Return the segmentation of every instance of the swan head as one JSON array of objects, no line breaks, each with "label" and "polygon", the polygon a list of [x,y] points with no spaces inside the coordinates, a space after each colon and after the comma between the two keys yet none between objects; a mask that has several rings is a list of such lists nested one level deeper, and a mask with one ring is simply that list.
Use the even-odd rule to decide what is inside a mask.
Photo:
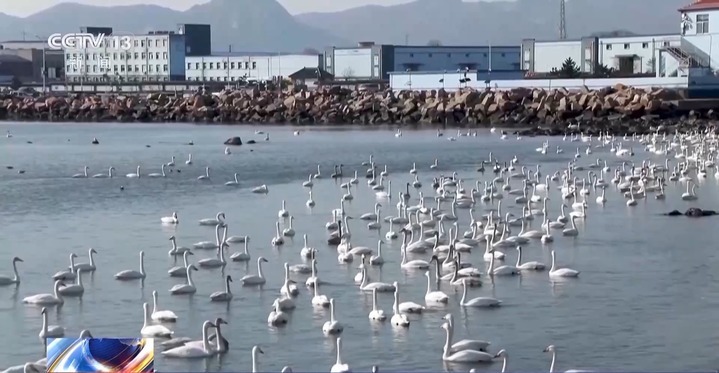
[{"label": "swan head", "polygon": [[194,264],[190,264],[187,268],[189,270],[199,271],[198,270],[198,269]]},{"label": "swan head", "polygon": [[97,252],[94,248],[90,248],[89,251],[89,252],[93,254],[97,254]]},{"label": "swan head", "polygon": [[229,275],[227,275],[226,280],[229,282],[233,282],[233,280],[231,276]]},{"label": "swan head", "polygon": [[216,318],[215,320],[215,324],[216,326],[222,324],[228,325],[228,322],[223,319],[224,318]]},{"label": "swan head", "polygon": [[264,262],[266,263],[269,261],[266,258],[262,257],[258,258],[259,263],[260,262]]},{"label": "swan head", "polygon": [[93,337],[89,330],[85,329],[81,331],[80,336],[79,338],[82,339],[93,338]]},{"label": "swan head", "polygon": [[45,315],[47,312],[47,308],[45,307],[43,307],[41,311],[41,315]]},{"label": "swan head", "polygon": [[546,347],[543,351],[544,352],[555,352],[556,350],[555,346],[554,345],[550,345]]},{"label": "swan head", "polygon": [[439,257],[436,255],[432,255],[431,260],[430,258],[430,262],[435,262],[439,261]]},{"label": "swan head", "polygon": [[172,236],[167,239],[171,241],[176,239],[176,237],[174,236]]},{"label": "swan head", "polygon": [[292,373],[293,371],[291,367],[290,366],[286,366],[282,368],[281,373]]},{"label": "swan head", "polygon": [[505,349],[501,349],[501,350],[497,352],[494,356],[494,358],[503,358],[508,357],[508,355]]},{"label": "swan head", "polygon": [[70,257],[73,258],[77,258],[78,257],[77,254],[73,253],[71,253]]},{"label": "swan head", "polygon": [[252,350],[253,354],[255,354],[259,353],[264,354],[264,351],[258,346],[254,346]]},{"label": "swan head", "polygon": [[17,257],[14,257],[13,259],[13,263],[20,262],[24,262],[21,258]]},{"label": "swan head", "polygon": [[60,280],[56,280],[54,285],[54,289],[59,289],[60,287],[65,285],[64,281]]},{"label": "swan head", "polygon": [[146,256],[145,255],[144,251],[140,251],[140,256],[142,257]]}]

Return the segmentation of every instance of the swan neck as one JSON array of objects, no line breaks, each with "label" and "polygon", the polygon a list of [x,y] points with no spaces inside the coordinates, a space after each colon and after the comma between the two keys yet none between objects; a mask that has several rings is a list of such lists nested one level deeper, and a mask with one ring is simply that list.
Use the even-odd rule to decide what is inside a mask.
[{"label": "swan neck", "polygon": [[43,312],[42,323],[42,330],[44,333],[42,334],[47,334],[48,330],[48,317],[46,312]]},{"label": "swan neck", "polygon": [[248,248],[248,240],[249,239],[245,238],[244,247],[244,253],[249,255]]},{"label": "swan neck", "polygon": [[143,275],[145,275],[144,255],[142,254],[141,254],[140,259],[140,273]]},{"label": "swan neck", "polygon": [[95,267],[94,255],[94,251],[90,250],[89,255],[90,265],[91,267]]},{"label": "swan neck", "polygon": [[398,314],[400,313],[399,308],[399,291],[398,286],[395,286],[394,296],[393,311],[394,314]]},{"label": "swan neck", "polygon": [[258,259],[258,265],[257,263],[258,271],[258,276],[261,278],[265,278],[263,277],[262,266],[262,261]]},{"label": "swan neck", "polygon": [[427,282],[427,286],[426,295],[430,294],[431,292],[431,275],[430,277],[429,272],[426,272]]},{"label": "swan neck", "polygon": [[520,267],[521,263],[522,255],[522,251],[523,250],[519,249],[517,258],[516,267]]},{"label": "swan neck", "polygon": [[552,252],[551,257],[551,265],[550,272],[553,272],[555,269],[555,262],[556,264],[555,254],[556,253]]},{"label": "swan neck", "polygon": [[153,293],[153,313],[157,312],[157,307],[158,303],[157,301],[157,297],[156,293]]},{"label": "swan neck", "polygon": [[[149,322],[149,311],[147,306],[144,307],[143,324],[143,328],[148,326]],[[153,309],[155,310],[152,312],[156,312],[156,301],[154,302],[155,304]]]},{"label": "swan neck", "polygon": [[552,351],[552,357],[551,364],[549,369],[549,373],[553,373],[555,368],[556,358],[556,352],[554,351]]},{"label": "swan neck", "polygon": [[342,365],[341,352],[341,343],[339,339],[337,342],[336,365]]},{"label": "swan neck", "polygon": [[76,285],[82,287],[82,271],[78,270],[76,276]]},{"label": "swan neck", "polygon": [[331,323],[335,323],[336,319],[335,318],[335,309],[334,300],[332,300],[330,306],[330,321]]},{"label": "swan neck", "polygon": [[226,280],[226,293],[229,294],[231,293],[230,286],[230,279],[229,276]]},{"label": "swan neck", "polygon": [[194,287],[194,283],[192,277],[192,268],[188,267],[187,268],[186,270],[187,274],[187,284]]},{"label": "swan neck", "polygon": [[452,335],[452,331],[453,325],[449,323],[447,323],[448,327],[446,329],[446,336],[445,343],[443,349],[443,358],[446,359],[449,357],[449,352],[451,343]]},{"label": "swan neck", "polygon": [[187,250],[183,255],[184,268],[185,266],[186,270],[189,265],[188,258]]},{"label": "swan neck", "polygon": [[[210,324],[206,322],[203,326],[202,334],[203,342],[203,349],[207,352],[209,352],[210,348],[209,340],[208,331]],[[217,342],[219,346],[220,340],[218,338]]]},{"label": "swan neck", "polygon": [[19,273],[17,267],[17,262],[15,261],[13,261],[13,266],[14,278],[14,282],[19,282]]},{"label": "swan neck", "polygon": [[463,287],[461,301],[460,299],[460,304],[463,305],[466,303],[467,287],[466,282],[463,282],[462,287]]},{"label": "swan neck", "polygon": [[372,310],[375,311],[377,310],[377,294],[375,289],[373,289],[373,297]]}]

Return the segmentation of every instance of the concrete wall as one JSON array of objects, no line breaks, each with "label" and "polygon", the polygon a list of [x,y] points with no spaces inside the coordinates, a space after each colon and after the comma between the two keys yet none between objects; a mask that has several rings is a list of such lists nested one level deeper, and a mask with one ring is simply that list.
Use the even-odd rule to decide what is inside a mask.
[{"label": "concrete wall", "polygon": [[372,48],[357,48],[355,49],[338,49],[334,50],[334,73],[335,77],[344,79],[372,77],[372,63]]},{"label": "concrete wall", "polygon": [[226,56],[215,56],[185,57],[185,76],[188,81],[235,81],[244,79],[262,81],[271,80],[279,76],[286,77],[305,67],[320,68],[321,55],[273,55],[267,56],[230,55]]},{"label": "concrete wall", "polygon": [[582,42],[578,40],[576,41],[537,42],[534,43],[534,72],[539,73],[548,73],[554,68],[560,69],[564,61],[570,57],[579,65],[582,59]]},{"label": "concrete wall", "polygon": [[520,54],[521,48],[516,46],[498,46],[494,47],[486,46],[470,46],[466,47],[444,46],[435,47],[421,46],[395,46],[394,62],[392,71],[405,71],[408,67],[415,71],[455,71],[459,69],[464,70],[467,66],[471,70],[520,70]]},{"label": "concrete wall", "polygon": [[647,73],[656,72],[657,65],[651,62],[656,62],[659,57],[659,50],[666,47],[673,46],[677,47],[681,46],[681,35],[663,35],[622,37],[599,38],[599,63],[611,68],[619,69],[619,57],[625,57],[634,56],[634,68],[633,73]]},{"label": "concrete wall", "polygon": [[[420,90],[435,90],[439,89],[452,90],[468,87],[477,89],[486,87],[485,80],[490,80],[490,84],[496,80],[517,79],[521,79],[524,73],[521,71],[508,71],[478,72],[474,71],[467,74],[454,71],[450,72],[394,72],[390,74],[390,87],[394,90],[403,90],[407,89]],[[461,83],[459,79],[464,79],[465,76],[471,80],[465,83]]]}]

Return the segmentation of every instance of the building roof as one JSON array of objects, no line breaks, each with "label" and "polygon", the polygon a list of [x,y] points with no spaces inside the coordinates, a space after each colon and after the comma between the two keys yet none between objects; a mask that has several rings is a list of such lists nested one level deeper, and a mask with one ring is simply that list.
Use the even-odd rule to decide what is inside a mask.
[{"label": "building roof", "polygon": [[29,60],[16,55],[6,54],[0,54],[0,63],[7,62],[18,62],[31,63],[31,61]]},{"label": "building roof", "polygon": [[703,10],[708,10],[719,9],[719,0],[696,0],[691,4],[686,6],[679,9],[680,12],[690,11]]},{"label": "building roof", "polygon": [[298,80],[307,79],[312,79],[319,78],[319,80],[331,80],[335,77],[328,72],[320,68],[305,67],[292,74],[288,75],[290,79]]},{"label": "building roof", "polygon": [[215,56],[226,57],[263,57],[286,56],[311,56],[316,57],[319,55],[313,54],[301,53],[279,52],[257,52],[239,51],[237,52],[212,52],[212,56],[195,56],[198,57],[211,57]]}]

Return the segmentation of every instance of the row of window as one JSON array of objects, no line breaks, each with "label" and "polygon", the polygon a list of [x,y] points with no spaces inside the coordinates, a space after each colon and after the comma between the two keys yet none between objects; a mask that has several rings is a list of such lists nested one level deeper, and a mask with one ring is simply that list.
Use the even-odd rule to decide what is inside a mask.
[{"label": "row of window", "polygon": [[[94,76],[74,76],[70,77],[66,77],[68,82],[89,82],[104,83],[108,82],[108,78],[111,82],[114,81],[119,81],[118,77],[110,76],[107,78]],[[167,76],[123,76],[122,79],[123,82],[143,82],[170,81],[170,78]]]},{"label": "row of window", "polygon": [[[140,39],[134,38],[132,45],[135,47],[152,47],[154,43],[154,47],[167,47],[167,38],[151,39]],[[100,44],[100,48],[113,48],[117,49],[122,47],[117,43],[123,44],[122,38],[128,37],[121,35],[109,35],[104,38]]]},{"label": "row of window", "polygon": [[66,66],[66,72],[91,72],[96,73],[111,72],[138,72],[145,73],[149,72],[152,73],[169,72],[168,64],[160,65],[134,65],[134,70],[132,65],[115,65],[110,68],[110,66],[100,66],[96,65],[88,66],[83,66],[80,64],[73,63]]},{"label": "row of window", "polygon": [[[642,48],[644,49],[648,49],[650,44],[647,42],[643,42],[642,44]],[[622,47],[626,50],[630,49],[630,43],[624,43]],[[612,50],[612,44],[606,44],[605,47],[606,50]],[[670,46],[670,42],[668,41],[664,41],[663,44],[664,47],[668,47]]]},{"label": "row of window", "polygon": [[205,70],[207,69],[212,70],[216,70],[239,69],[243,69],[243,63],[244,63],[244,70],[257,69],[257,61],[244,61],[244,62],[230,62],[228,67],[228,62],[205,62],[201,63],[197,62],[193,63],[187,62],[187,70],[196,70]]},{"label": "row of window", "polygon": [[[465,57],[469,58],[471,55],[471,53],[465,53],[464,56]],[[482,53],[482,57],[486,58],[488,57],[488,53]],[[433,57],[433,53],[429,53],[428,52],[427,57],[431,58]],[[409,57],[412,58],[416,55],[413,53],[409,53]],[[452,53],[447,53],[446,56],[450,58],[452,57]],[[506,57],[506,53],[500,53],[501,57]],[[492,53],[493,55],[496,53]]]},{"label": "row of window", "polygon": [[239,77],[233,76],[229,77],[225,76],[223,77],[209,77],[205,78],[201,77],[187,77],[186,80],[189,81],[215,81],[219,82],[236,81],[243,80],[246,78],[240,79],[237,78]]},{"label": "row of window", "polygon": [[80,60],[84,59],[90,61],[96,61],[104,59],[111,59],[118,60],[118,56],[120,60],[140,59],[145,60],[147,59],[152,60],[168,59],[168,52],[154,52],[146,53],[134,52],[134,54],[129,52],[125,53],[119,52],[121,53],[85,53],[84,55],[81,53],[68,53],[64,56],[66,60]]}]

